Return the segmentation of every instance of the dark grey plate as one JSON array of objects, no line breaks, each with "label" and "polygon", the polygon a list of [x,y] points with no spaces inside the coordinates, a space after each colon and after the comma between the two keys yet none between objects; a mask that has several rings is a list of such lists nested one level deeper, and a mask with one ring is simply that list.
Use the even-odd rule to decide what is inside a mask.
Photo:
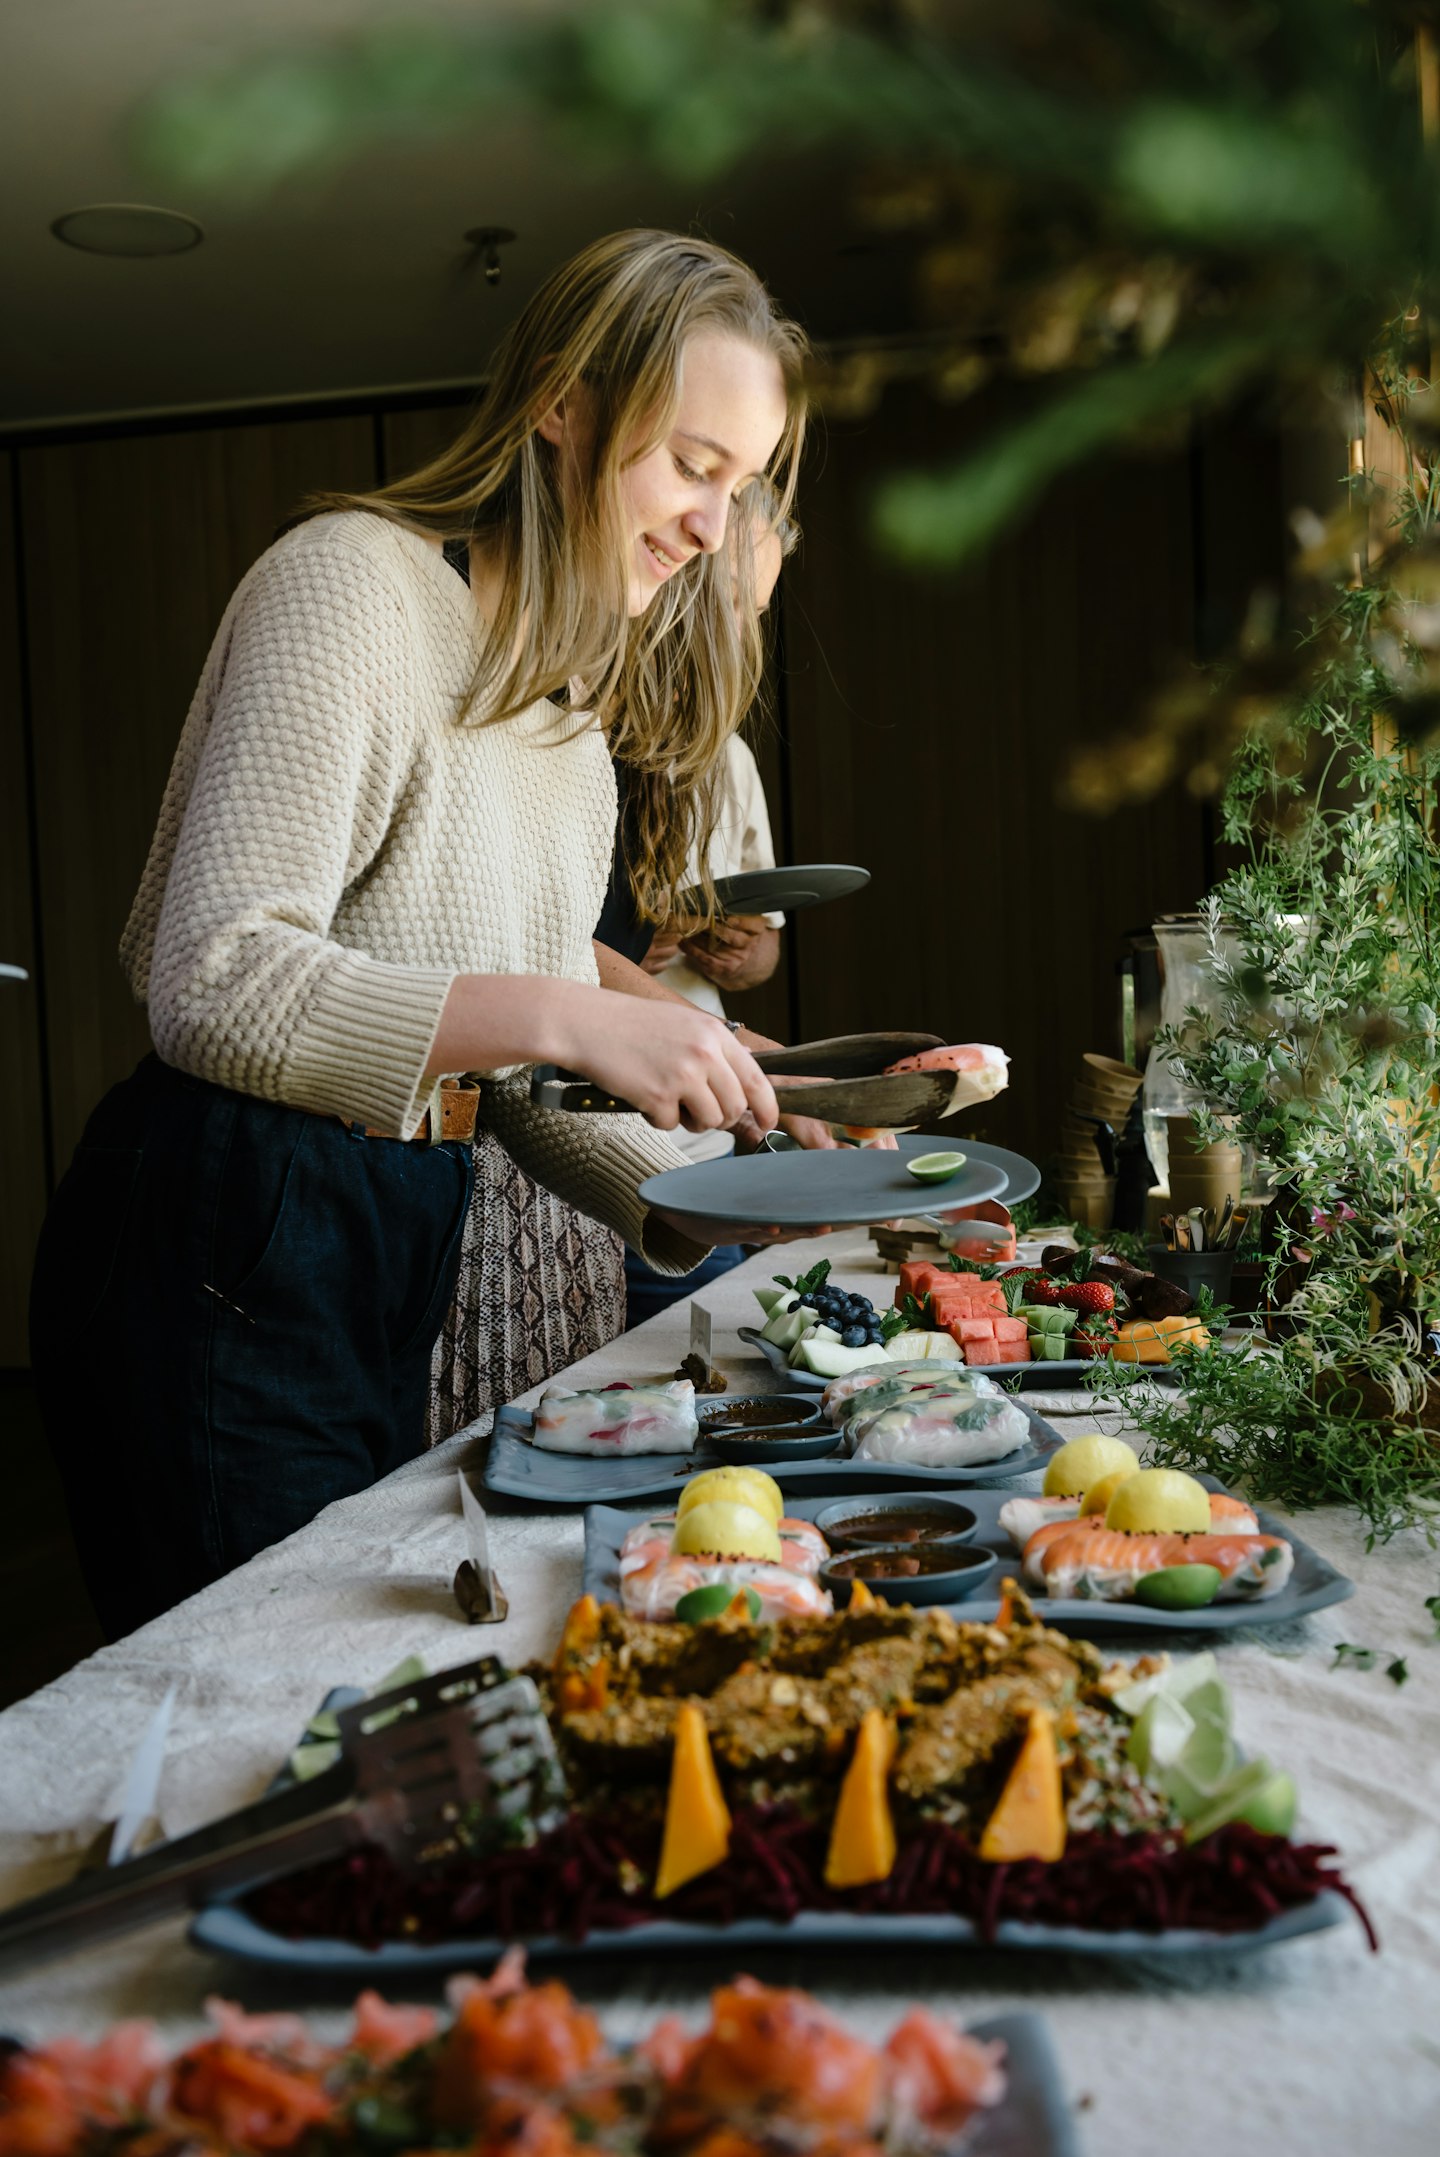
[{"label": "dark grey plate", "polygon": [[[865,1225],[916,1213],[917,1195],[935,1188],[919,1185],[904,1169],[905,1158],[937,1150],[935,1135],[906,1134],[899,1137],[896,1150],[861,1147],[730,1156],[666,1171],[646,1179],[638,1188],[642,1202],[700,1221],[716,1221],[737,1226],[768,1224],[794,1229]],[[931,1195],[926,1202],[927,1215],[942,1216],[945,1210],[1001,1196],[1010,1186],[1006,1170],[969,1157],[966,1166],[944,1186],[944,1204]],[[962,1131],[956,1131],[955,1147],[969,1154]]]},{"label": "dark grey plate", "polygon": [[[483,1483],[490,1492],[539,1504],[588,1507],[674,1498],[686,1478],[717,1462],[717,1456],[700,1448],[685,1456],[645,1455],[610,1460],[545,1452],[526,1438],[533,1423],[529,1411],[508,1405],[497,1412]],[[765,1465],[786,1492],[833,1497],[863,1490],[895,1491],[967,1485],[981,1479],[1007,1479],[1044,1465],[1064,1441],[1023,1399],[1017,1399],[1032,1428],[1032,1443],[999,1461],[967,1469],[902,1469],[893,1464],[843,1459],[778,1460]]]},{"label": "dark grey plate", "polygon": [[[951,1605],[968,1601],[995,1572],[1001,1560],[993,1549],[966,1544],[955,1546],[950,1570],[945,1574],[920,1575],[905,1580],[855,1573],[832,1579],[830,1565],[821,1565],[819,1579],[832,1595],[837,1609],[847,1608],[854,1578],[864,1578],[875,1597],[892,1604],[907,1604],[914,1608]],[[847,1550],[841,1554],[842,1561],[864,1560],[867,1552]],[[873,1545],[867,1555],[873,1557],[890,1554]]]},{"label": "dark grey plate", "polygon": [[[1171,1613],[1141,1605],[1069,1598],[1037,1598],[1036,1607],[1047,1625],[1088,1636],[1099,1630],[1129,1634],[1180,1631],[1203,1634],[1286,1622],[1350,1598],[1355,1584],[1275,1518],[1256,1508],[1261,1531],[1289,1540],[1296,1554],[1291,1577],[1280,1594],[1262,1601],[1216,1604],[1200,1610]],[[634,1524],[634,1515],[601,1504],[586,1511],[583,1591],[602,1601],[619,1601],[618,1551],[625,1535]],[[998,1523],[999,1510],[1013,1492],[970,1485],[964,1497],[979,1519],[971,1544],[992,1549],[1011,1562],[1000,1570],[1019,1578],[1020,1560]],[[987,1623],[999,1613],[999,1595],[972,1598],[949,1606],[958,1618]],[[825,1506],[809,1497],[792,1501],[787,1493],[789,1515],[813,1521]],[[1224,1487],[1210,1478],[1199,1478],[1210,1489],[1220,1490]]]},{"label": "dark grey plate", "polygon": [[[728,913],[794,912],[813,905],[838,899],[867,886],[871,879],[869,870],[854,865],[832,864],[800,864],[740,873],[714,881],[717,904]],[[674,908],[679,915],[703,910],[703,897],[696,888],[681,894]]]},{"label": "dark grey plate", "polygon": [[[531,1936],[524,1941],[528,1960],[569,1960],[612,1955],[643,1960],[661,1953],[742,1955],[766,1949],[814,1953],[820,1964],[838,1948],[859,1948],[871,1953],[897,1948],[963,1949],[980,1945],[972,1921],[945,1915],[888,1916],[855,1912],[813,1912],[786,1923],[749,1919],[721,1927],[661,1920],[624,1931],[595,1931],[581,1941]],[[420,1973],[475,1968],[499,1959],[507,1943],[493,1938],[462,1938],[429,1944],[388,1943],[375,1951],[334,1939],[289,1939],[263,1928],[237,1904],[219,1900],[201,1911],[188,1928],[191,1945],[247,1962],[397,1984]],[[1004,1920],[998,1925],[994,1946],[1018,1951],[1078,1953],[1123,1958],[1247,1952],[1329,1929],[1345,1920],[1349,1909],[1341,1896],[1327,1890],[1309,1904],[1284,1913],[1254,1931],[1232,1935],[1184,1927],[1153,1934],[1132,1930],[1107,1932]],[[971,2157],[985,2150],[1035,2157],[1032,2144],[976,2140]],[[1074,2151],[1074,2139],[1053,2146]]]},{"label": "dark grey plate", "polygon": [[[956,1149],[965,1152],[969,1160],[1002,1170],[1008,1179],[1005,1189],[992,1194],[1008,1207],[1028,1197],[1040,1187],[1041,1173],[1036,1165],[1012,1150],[963,1137],[956,1140]],[[929,1205],[917,1204],[910,1209],[914,1218],[936,1218],[934,1200]],[[915,1191],[923,1195],[927,1189],[948,1191],[950,1186],[926,1186],[912,1177],[906,1177]],[[947,1140],[931,1133],[926,1141],[931,1150],[947,1150]]]}]

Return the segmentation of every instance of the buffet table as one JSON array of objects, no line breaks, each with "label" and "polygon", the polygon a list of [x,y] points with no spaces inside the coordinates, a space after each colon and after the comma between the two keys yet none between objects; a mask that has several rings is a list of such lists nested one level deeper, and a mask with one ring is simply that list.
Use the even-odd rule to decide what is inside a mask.
[{"label": "buffet table", "polygon": [[[889,2027],[913,1997],[962,2018],[1022,2005],[1046,2013],[1087,2147],[1112,2157],[1213,2157],[1217,2149],[1430,2157],[1440,2145],[1440,1632],[1424,1601],[1440,1591],[1440,1556],[1416,1533],[1370,1551],[1354,1517],[1332,1510],[1305,1515],[1300,1532],[1359,1584],[1355,1600],[1284,1627],[1231,1632],[1219,1648],[1242,1743],[1292,1771],[1301,1787],[1301,1835],[1336,1843],[1382,1937],[1373,1957],[1356,1923],[1261,1953],[1134,1961],[926,1953],[769,1957],[757,1974],[807,1985],[869,2033]],[[490,1500],[493,1554],[512,1609],[504,1626],[466,1627],[449,1586],[464,1549],[456,1471],[482,1462],[489,1419],[362,1495],[333,1506],[301,1533],[0,1716],[0,1903],[37,1892],[65,1878],[115,1807],[130,1755],[172,1680],[180,1686],[159,1800],[166,1832],[178,1834],[259,1794],[325,1692],[337,1683],[371,1684],[409,1653],[436,1669],[494,1652],[513,1662],[549,1653],[581,1579],[581,1512],[533,1514]],[[191,1949],[176,1921],[0,1984],[0,2033],[91,2035],[118,2016],[152,2016],[176,2043],[198,2032],[205,1995],[218,1990],[251,2006],[304,2005],[336,2028],[352,1988],[217,1963]],[[888,1301],[889,1288],[866,1237],[853,1231],[756,1257],[702,1293],[715,1321],[714,1358],[738,1389],[774,1389],[774,1376],[734,1335],[757,1315],[751,1289],[827,1255],[844,1284]],[[734,1968],[722,1946],[705,1961],[628,1958],[571,1963],[565,1975],[621,2038],[665,2008],[696,2016],[707,1991]],[[669,1375],[689,1345],[685,1302],[566,1373],[571,1382]],[[1074,1396],[1033,1396],[1060,1428],[1097,1420]],[[1333,1663],[1340,1641],[1384,1651],[1370,1669]],[[1409,1666],[1403,1686],[1384,1673],[1395,1656]]]}]

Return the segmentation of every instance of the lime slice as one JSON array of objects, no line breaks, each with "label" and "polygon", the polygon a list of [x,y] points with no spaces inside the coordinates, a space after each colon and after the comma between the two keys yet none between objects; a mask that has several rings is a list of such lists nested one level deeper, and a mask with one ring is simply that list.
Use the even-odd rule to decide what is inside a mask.
[{"label": "lime slice", "polygon": [[1222,1576],[1218,1568],[1201,1563],[1188,1563],[1160,1569],[1141,1577],[1135,1585],[1134,1600],[1140,1604],[1173,1612],[1200,1609],[1213,1602],[1222,1583]]},{"label": "lime slice", "polygon": [[1150,1699],[1163,1692],[1183,1701],[1189,1693],[1217,1676],[1218,1666],[1214,1652],[1206,1650],[1187,1657],[1182,1663],[1174,1663],[1144,1678],[1136,1680],[1113,1696],[1115,1705],[1129,1716],[1136,1717]]},{"label": "lime slice", "polygon": [[[1245,1819],[1254,1825],[1258,1824],[1250,1815],[1253,1807],[1266,1819],[1283,1818],[1287,1798],[1293,1823],[1294,1786],[1288,1776],[1278,1775],[1263,1758],[1239,1766],[1214,1790],[1207,1803],[1190,1814],[1185,1831],[1186,1842],[1199,1842],[1235,1820]],[[1281,1829],[1265,1828],[1265,1832],[1285,1832]]]},{"label": "lime slice", "polygon": [[940,1183],[948,1180],[957,1174],[966,1164],[966,1156],[959,1152],[936,1152],[909,1159],[906,1164],[908,1173],[919,1181],[929,1183]]},{"label": "lime slice", "polygon": [[1192,1690],[1184,1705],[1195,1727],[1178,1755],[1164,1769],[1160,1779],[1177,1812],[1188,1822],[1206,1814],[1236,1772],[1229,1695],[1221,1682],[1212,1680]]},{"label": "lime slice", "polygon": [[[699,1623],[720,1617],[727,1611],[738,1591],[731,1583],[717,1582],[698,1587],[681,1596],[675,1607],[675,1617],[681,1623]],[[744,1593],[752,1620],[758,1620],[761,1610],[761,1599],[753,1588],[745,1587]]]}]

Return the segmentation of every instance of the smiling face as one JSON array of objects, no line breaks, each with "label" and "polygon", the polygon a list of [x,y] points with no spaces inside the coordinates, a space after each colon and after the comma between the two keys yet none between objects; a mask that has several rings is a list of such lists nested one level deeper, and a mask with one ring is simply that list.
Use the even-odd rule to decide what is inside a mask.
[{"label": "smiling face", "polygon": [[714,553],[724,544],[731,505],[737,491],[765,472],[782,436],[787,414],[784,382],[775,357],[725,332],[701,332],[684,347],[677,409],[665,440],[625,467],[620,476],[621,497],[633,555],[629,566],[628,611],[632,619],[645,611],[661,586],[698,553]]}]

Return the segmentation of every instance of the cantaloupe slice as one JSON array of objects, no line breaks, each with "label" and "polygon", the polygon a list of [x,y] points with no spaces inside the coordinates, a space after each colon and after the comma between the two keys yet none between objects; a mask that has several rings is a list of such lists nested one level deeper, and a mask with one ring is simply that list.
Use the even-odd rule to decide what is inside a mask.
[{"label": "cantaloupe slice", "polygon": [[858,1886],[886,1879],[894,1866],[898,1845],[888,1797],[888,1777],[898,1741],[895,1726],[878,1708],[870,1708],[863,1717],[851,1762],[846,1772],[835,1814],[825,1868],[825,1882],[834,1889]]},{"label": "cantaloupe slice", "polygon": [[979,1853],[983,1860],[1000,1863],[1032,1859],[1055,1863],[1065,1852],[1066,1826],[1053,1712],[1042,1708],[1030,1710],[1028,1729],[1003,1790],[980,1838]]},{"label": "cantaloupe slice", "polygon": [[678,1711],[662,1847],[655,1888],[656,1899],[663,1899],[690,1880],[722,1863],[729,1853],[731,1820],[716,1773],[703,1714],[694,1702],[684,1702]]}]

